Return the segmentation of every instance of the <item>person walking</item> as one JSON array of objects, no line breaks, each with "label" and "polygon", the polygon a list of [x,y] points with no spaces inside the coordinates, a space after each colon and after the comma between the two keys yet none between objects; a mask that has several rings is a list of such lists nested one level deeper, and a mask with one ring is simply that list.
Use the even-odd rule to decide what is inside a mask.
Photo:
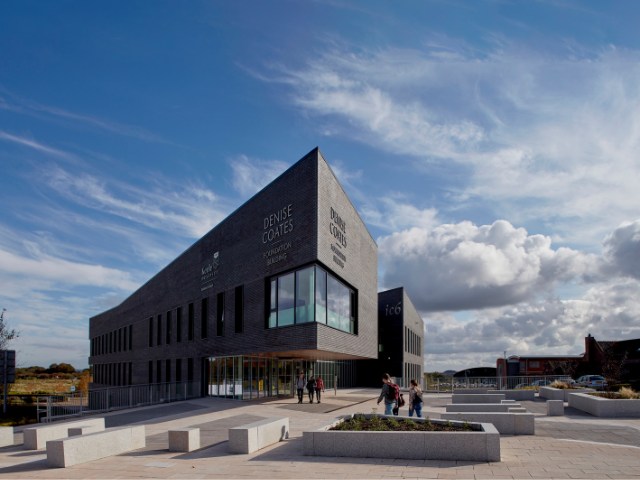
[{"label": "person walking", "polygon": [[309,399],[309,403],[313,403],[313,399],[315,391],[316,385],[316,380],[315,380],[313,375],[312,375],[307,382],[306,386],[308,393]]},{"label": "person walking", "polygon": [[385,373],[382,377],[383,384],[380,395],[377,401],[378,406],[384,399],[385,411],[384,415],[392,415],[394,408],[396,408],[399,391],[399,387],[394,383],[393,383],[389,374]]},{"label": "person walking", "polygon": [[315,390],[317,403],[321,403],[321,392],[324,392],[325,388],[323,380],[320,375],[316,378],[316,385]]},{"label": "person walking", "polygon": [[306,385],[306,381],[303,372],[299,372],[298,377],[296,381],[296,386],[298,399],[298,403],[301,404],[303,400],[303,397],[304,389]]},{"label": "person walking", "polygon": [[414,412],[418,418],[422,417],[423,393],[420,387],[415,379],[410,379],[409,400],[409,417],[412,417]]}]

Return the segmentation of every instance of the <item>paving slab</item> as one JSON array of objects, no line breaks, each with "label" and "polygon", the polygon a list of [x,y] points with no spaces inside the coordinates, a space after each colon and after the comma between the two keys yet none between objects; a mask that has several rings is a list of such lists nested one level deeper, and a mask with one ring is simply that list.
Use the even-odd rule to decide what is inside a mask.
[{"label": "paving slab", "polygon": [[[0,448],[0,478],[23,478],[27,479],[70,478],[96,479],[119,478],[302,478],[336,478],[359,479],[412,478],[640,478],[640,419],[598,419],[587,414],[575,414],[566,409],[564,417],[546,417],[546,407],[543,401],[523,402],[528,410],[536,413],[536,434],[528,436],[502,436],[501,441],[502,462],[474,462],[395,460],[360,458],[307,457],[303,456],[302,431],[328,424],[338,416],[359,412],[370,413],[375,407],[379,389],[353,389],[326,393],[321,404],[298,404],[296,399],[282,399],[253,402],[240,402],[226,399],[204,398],[112,414],[112,421],[121,424],[144,424],[147,434],[147,447],[127,454],[93,461],[64,469],[51,469],[46,464],[46,455],[26,452],[18,445]],[[284,414],[290,418],[290,439],[251,454],[234,456],[228,453],[226,438],[229,425],[238,425],[259,419]],[[195,426],[201,427],[202,449],[190,453],[168,451],[168,430]],[[424,415],[437,419],[451,400],[451,394],[425,394]]]}]

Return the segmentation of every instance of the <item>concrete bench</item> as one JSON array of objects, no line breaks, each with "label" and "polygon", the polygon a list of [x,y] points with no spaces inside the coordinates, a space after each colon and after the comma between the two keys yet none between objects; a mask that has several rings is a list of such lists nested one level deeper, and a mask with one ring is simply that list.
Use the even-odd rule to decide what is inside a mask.
[{"label": "concrete bench", "polygon": [[169,451],[190,452],[200,448],[200,428],[184,428],[182,429],[169,430],[168,435]]},{"label": "concrete bench", "polygon": [[535,435],[535,430],[534,415],[530,413],[484,412],[460,412],[456,413],[445,413],[441,414],[441,419],[450,420],[489,423],[493,424],[500,434],[517,435]]},{"label": "concrete bench", "polygon": [[251,453],[283,440],[289,437],[289,417],[271,417],[262,420],[241,426],[229,429],[229,448],[232,453]]},{"label": "concrete bench", "polygon": [[517,407],[512,407],[507,410],[508,413],[528,413],[526,409],[527,408]]},{"label": "concrete bench", "polygon": [[50,466],[63,468],[139,449],[146,446],[145,426],[117,427],[89,434],[48,441],[46,445],[47,462]]},{"label": "concrete bench", "polygon": [[14,431],[13,427],[0,427],[0,447],[11,446],[14,444]]},{"label": "concrete bench", "polygon": [[454,393],[452,396],[452,404],[464,404],[469,403],[473,404],[486,403],[492,403],[490,404],[498,403],[506,399],[505,394],[461,394]]},{"label": "concrete bench", "polygon": [[37,450],[45,448],[47,441],[61,439],[69,436],[69,428],[85,427],[105,428],[104,418],[86,418],[86,419],[70,422],[58,422],[50,424],[45,424],[24,429],[24,449]]},{"label": "concrete bench", "polygon": [[97,424],[99,425],[85,425],[74,427],[68,428],[68,437],[75,436],[79,436],[106,430],[105,429],[104,425]]},{"label": "concrete bench", "polygon": [[536,391],[532,389],[531,390],[525,389],[513,389],[509,390],[490,390],[486,393],[495,394],[500,393],[505,395],[506,399],[509,399],[519,401],[534,401],[535,397]]},{"label": "concrete bench", "polygon": [[447,404],[445,407],[447,412],[507,412],[511,408],[519,408],[522,406],[516,403],[512,404],[503,404],[499,403],[489,404]]},{"label": "concrete bench", "polygon": [[564,415],[564,400],[547,400],[547,416],[560,416]]}]

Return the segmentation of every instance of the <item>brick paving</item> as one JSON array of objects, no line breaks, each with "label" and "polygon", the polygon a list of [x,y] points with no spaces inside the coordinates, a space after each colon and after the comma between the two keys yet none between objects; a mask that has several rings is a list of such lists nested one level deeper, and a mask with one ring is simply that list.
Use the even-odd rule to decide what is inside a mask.
[{"label": "brick paving", "polygon": [[[640,419],[603,419],[567,409],[565,417],[545,417],[543,402],[524,402],[526,408],[536,414],[536,436],[501,436],[501,462],[420,461],[365,458],[309,457],[303,455],[302,431],[330,423],[337,416],[357,412],[371,412],[376,406],[377,390],[359,390],[327,394],[322,404],[297,404],[295,400],[277,400],[261,402],[239,402],[222,399],[206,398],[109,414],[105,416],[107,425],[145,424],[147,437],[147,447],[133,452],[90,462],[64,469],[47,467],[45,451],[28,451],[17,445],[0,449],[0,478],[64,478],[77,479],[144,478],[247,478],[295,478],[398,479],[404,478],[463,479],[575,479],[640,478]],[[290,439],[249,455],[228,454],[227,428],[270,416],[288,416],[290,420]],[[202,448],[194,453],[168,452],[168,429],[200,425]],[[427,394],[423,413],[432,418],[437,418],[451,398],[445,394]],[[22,434],[18,433],[15,441],[21,443]]]}]

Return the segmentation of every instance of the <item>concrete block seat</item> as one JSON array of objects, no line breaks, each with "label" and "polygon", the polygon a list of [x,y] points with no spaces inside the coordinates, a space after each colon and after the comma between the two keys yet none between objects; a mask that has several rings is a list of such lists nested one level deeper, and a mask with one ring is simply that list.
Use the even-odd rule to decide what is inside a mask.
[{"label": "concrete block seat", "polygon": [[503,394],[470,394],[452,393],[452,404],[465,404],[469,403],[471,404],[490,403],[492,404],[499,403],[507,397]]},{"label": "concrete block seat", "polygon": [[24,439],[24,449],[37,450],[45,448],[47,441],[61,439],[69,436],[69,428],[90,428],[96,431],[105,429],[104,418],[85,418],[85,419],[68,422],[58,422],[31,427],[23,429]]},{"label": "concrete block seat", "polygon": [[495,404],[485,403],[473,404],[467,403],[469,404],[449,404],[445,405],[446,412],[508,412],[510,408],[519,408],[522,406],[518,403],[493,403]]},{"label": "concrete block seat", "polygon": [[189,452],[200,449],[200,429],[195,427],[191,428],[188,428],[169,430],[168,435],[169,451]]},{"label": "concrete block seat", "polygon": [[560,416],[564,415],[564,400],[547,400],[546,404],[547,406],[547,416]]},{"label": "concrete block seat", "polygon": [[229,450],[233,453],[251,453],[283,440],[289,437],[289,417],[270,417],[263,420],[240,426],[229,429]]},{"label": "concrete block seat", "polygon": [[463,421],[493,424],[500,434],[515,435],[535,435],[535,428],[534,415],[530,413],[489,412],[454,412],[441,414],[441,419],[450,420]]},{"label": "concrete block seat", "polygon": [[124,453],[146,447],[145,426],[141,425],[130,427],[116,427],[89,434],[48,441],[46,445],[47,462],[50,466],[66,468],[70,466]]},{"label": "concrete block seat", "polygon": [[0,427],[0,447],[11,446],[14,444],[14,431],[13,427]]}]

